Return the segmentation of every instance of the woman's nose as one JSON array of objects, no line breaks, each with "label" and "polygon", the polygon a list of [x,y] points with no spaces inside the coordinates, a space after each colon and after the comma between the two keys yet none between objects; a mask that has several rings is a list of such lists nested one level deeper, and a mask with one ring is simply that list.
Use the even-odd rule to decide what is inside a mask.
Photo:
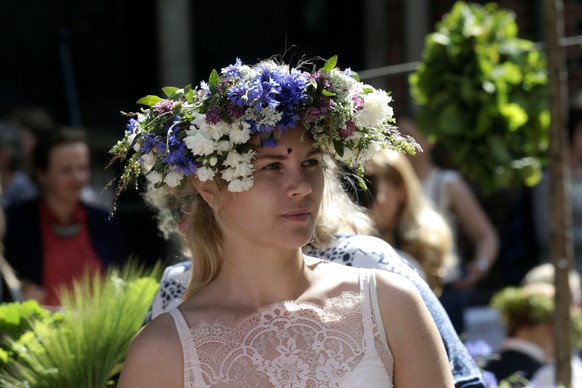
[{"label": "woman's nose", "polygon": [[302,196],[306,196],[312,192],[312,186],[310,181],[302,169],[298,169],[291,174],[288,191],[290,197]]}]

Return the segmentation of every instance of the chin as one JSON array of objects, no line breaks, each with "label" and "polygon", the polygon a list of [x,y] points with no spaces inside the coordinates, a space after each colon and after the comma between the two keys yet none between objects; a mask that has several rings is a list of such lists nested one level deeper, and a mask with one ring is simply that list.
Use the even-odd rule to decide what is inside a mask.
[{"label": "chin", "polygon": [[311,242],[313,234],[313,230],[311,233],[307,234],[303,233],[300,235],[288,234],[286,237],[286,245],[291,245],[288,247],[293,248],[301,248]]}]

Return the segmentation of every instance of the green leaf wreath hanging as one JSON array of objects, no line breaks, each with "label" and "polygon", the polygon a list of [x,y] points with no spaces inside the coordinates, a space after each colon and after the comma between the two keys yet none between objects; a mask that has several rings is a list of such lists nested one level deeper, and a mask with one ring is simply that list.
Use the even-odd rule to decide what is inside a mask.
[{"label": "green leaf wreath hanging", "polygon": [[419,129],[432,141],[439,141],[450,151],[451,157],[463,174],[487,191],[524,184],[534,186],[541,177],[541,170],[548,150],[550,117],[548,107],[547,68],[544,52],[535,48],[534,42],[517,38],[518,29],[513,12],[499,9],[494,3],[483,5],[457,2],[452,9],[437,25],[437,31],[427,36],[423,53],[422,62],[409,78],[412,96],[419,109],[416,118]]}]

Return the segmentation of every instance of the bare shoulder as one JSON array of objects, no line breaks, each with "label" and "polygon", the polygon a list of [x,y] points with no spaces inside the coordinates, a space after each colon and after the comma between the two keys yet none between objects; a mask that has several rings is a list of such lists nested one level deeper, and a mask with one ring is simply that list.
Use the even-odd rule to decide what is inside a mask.
[{"label": "bare shoulder", "polygon": [[136,335],[133,340],[131,347],[135,347],[141,350],[147,350],[147,348],[152,347],[158,348],[160,346],[174,350],[174,347],[178,345],[181,346],[179,337],[173,319],[169,313],[164,313],[144,326]]},{"label": "bare shoulder", "polygon": [[181,387],[183,383],[183,360],[181,343],[172,317],[168,313],[164,313],[145,325],[132,340],[123,368],[118,386],[122,388],[131,387]]},{"label": "bare shoulder", "polygon": [[[395,386],[452,387],[453,381],[443,343],[436,326],[418,291],[412,282],[400,275],[383,271],[375,271],[376,287],[383,326],[390,350],[394,358],[395,370],[394,378]],[[422,370],[424,372],[419,375],[418,370]]]},{"label": "bare shoulder", "polygon": [[[374,271],[374,275],[376,280],[376,288],[379,300],[383,308],[391,310],[396,309],[409,308],[415,305],[424,303],[414,283],[405,277],[399,274],[386,271]],[[383,302],[390,302],[388,303],[381,303]]]}]

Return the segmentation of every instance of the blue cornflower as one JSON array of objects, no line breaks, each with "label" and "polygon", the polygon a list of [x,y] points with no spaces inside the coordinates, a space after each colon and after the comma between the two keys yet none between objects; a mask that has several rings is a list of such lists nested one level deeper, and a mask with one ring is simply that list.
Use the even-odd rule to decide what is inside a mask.
[{"label": "blue cornflower", "polygon": [[143,143],[141,146],[142,153],[149,153],[154,150],[160,153],[163,153],[165,149],[165,143],[163,137],[160,135],[153,135],[150,133],[146,133],[143,137]]},{"label": "blue cornflower", "polygon": [[168,138],[168,149],[162,158],[162,162],[175,166],[175,170],[184,174],[185,175],[189,175],[196,171],[195,163],[189,155],[185,142],[177,138],[175,133],[172,133]]},{"label": "blue cornflower", "polygon": [[127,131],[131,134],[135,133],[135,130],[138,125],[138,121],[136,119],[132,118],[131,118],[128,123],[127,126]]},{"label": "blue cornflower", "polygon": [[235,85],[234,85],[228,89],[227,95],[228,99],[231,103],[235,105],[243,108],[248,106],[251,99],[249,96],[249,90],[250,88],[247,82],[241,82]]},{"label": "blue cornflower", "polygon": [[276,82],[269,78],[268,80],[256,82],[255,86],[252,90],[254,97],[259,103],[254,107],[259,111],[263,108],[267,108],[274,110],[276,110],[280,103],[276,98],[279,93],[279,86]]},{"label": "blue cornflower", "polygon": [[168,147],[167,151],[162,158],[163,162],[170,164],[175,164],[178,159],[180,158],[180,154],[182,154],[185,148],[185,144],[182,140],[177,139],[174,133],[171,133],[168,137],[167,141]]},{"label": "blue cornflower", "polygon": [[277,144],[277,140],[272,137],[271,137],[267,139],[261,139],[262,146],[265,147],[275,147]]},{"label": "blue cornflower", "polygon": [[242,62],[240,58],[236,58],[235,63],[228,66],[222,69],[221,72],[223,75],[229,78],[232,77],[241,77],[240,67],[242,64]]},{"label": "blue cornflower", "polygon": [[299,122],[301,117],[299,114],[287,111],[285,111],[278,124],[277,127],[283,129],[290,129],[296,127],[298,122]]},{"label": "blue cornflower", "polygon": [[259,103],[256,107],[257,111],[265,107],[276,110],[280,103],[278,96],[280,94],[281,82],[284,82],[285,76],[285,72],[279,67],[272,69],[267,66],[259,66],[256,77],[253,83],[253,88],[250,92],[254,100],[256,98]]},{"label": "blue cornflower", "polygon": [[275,125],[258,124],[255,120],[247,120],[247,122],[250,126],[250,133],[253,134],[260,133],[258,132],[264,133],[268,133],[273,131],[275,127]]},{"label": "blue cornflower", "polygon": [[200,84],[200,90],[204,92],[205,95],[209,97],[211,94],[208,83],[201,81]]},{"label": "blue cornflower", "polygon": [[279,99],[282,105],[281,110],[283,114],[280,123],[280,127],[286,128],[290,128],[294,127],[301,117],[297,113],[307,100],[307,94],[305,90],[308,81],[302,75],[300,71],[295,69],[281,81],[281,89]]}]

